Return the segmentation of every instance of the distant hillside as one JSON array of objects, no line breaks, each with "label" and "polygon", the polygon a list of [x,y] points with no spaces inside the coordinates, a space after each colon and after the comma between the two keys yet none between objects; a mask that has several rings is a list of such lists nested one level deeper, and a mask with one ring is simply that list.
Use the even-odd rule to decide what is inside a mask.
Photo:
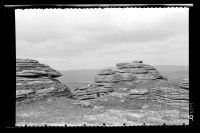
[{"label": "distant hillside", "polygon": [[[85,69],[81,70],[75,70],[63,71],[59,71],[64,75],[58,78],[61,82],[67,83],[65,82],[82,83],[86,83],[93,82],[95,76],[99,73],[101,69]],[[174,80],[181,80],[183,78],[187,78],[189,74],[189,71],[188,66],[176,66],[164,65],[160,65],[158,66],[154,66],[160,73],[167,77],[168,77],[168,79],[173,81]]]},{"label": "distant hillside", "polygon": [[189,78],[189,67],[187,66],[166,66],[162,65],[164,66],[155,66],[156,69],[163,75],[169,78],[168,79],[168,80],[176,82],[178,82],[182,79],[185,78]]},{"label": "distant hillside", "polygon": [[157,66],[153,66],[159,71],[164,71],[168,72],[169,70],[169,72],[176,71],[189,71],[189,67],[187,66],[182,66],[168,65],[155,65]]},{"label": "distant hillside", "polygon": [[80,70],[76,70],[62,71],[58,71],[60,72],[64,75],[60,77],[58,79],[62,82],[71,82],[84,83],[93,82],[94,78],[100,71],[100,69],[84,69]]}]

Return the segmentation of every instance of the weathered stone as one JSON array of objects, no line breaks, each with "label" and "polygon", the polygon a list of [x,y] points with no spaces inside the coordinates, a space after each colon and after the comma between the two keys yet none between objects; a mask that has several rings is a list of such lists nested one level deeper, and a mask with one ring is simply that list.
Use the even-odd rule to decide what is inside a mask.
[{"label": "weathered stone", "polygon": [[179,87],[180,85],[180,88],[186,89],[189,89],[189,79],[183,79],[180,83]]},{"label": "weathered stone", "polygon": [[127,96],[129,94],[125,93],[115,92],[113,92],[108,95],[116,97],[120,98],[123,98]]},{"label": "weathered stone", "polygon": [[115,74],[111,75],[99,75],[96,77],[95,78],[95,82],[98,83],[104,82],[107,83],[113,83],[121,81],[123,78],[120,74]]},{"label": "weathered stone", "polygon": [[[114,92],[115,91],[119,91],[119,88],[126,86],[132,87],[136,84],[140,83],[141,82],[145,82],[145,83],[157,80],[160,80],[167,79],[161,75],[160,74],[155,68],[149,65],[141,63],[143,62],[139,60],[140,61],[134,61],[130,63],[118,63],[116,64],[116,68],[109,69],[105,69],[100,72],[95,78],[92,88],[88,87],[83,87],[79,88],[73,93],[74,97],[82,96],[86,95],[90,95],[98,92],[101,93],[103,89],[107,91],[104,92],[110,92],[106,89],[108,88],[112,88]],[[103,88],[101,89],[94,89],[97,88],[99,87]],[[124,84],[120,86],[119,84]]]},{"label": "weathered stone", "polygon": [[161,104],[166,105],[177,108],[181,108],[184,109],[189,107],[189,92],[182,91],[182,89],[173,88],[163,87],[156,87],[158,88],[153,88],[149,90],[145,89],[133,89],[128,92],[129,95],[128,98],[138,100],[142,100],[150,102],[153,102]]},{"label": "weathered stone", "polygon": [[53,77],[58,77],[62,76],[62,74],[48,66],[40,63],[37,61],[26,59],[22,60],[24,59],[16,59],[16,76],[21,77],[34,77],[38,76]]},{"label": "weathered stone", "polygon": [[95,99],[95,98],[99,97],[105,93],[108,93],[113,91],[113,90],[112,88],[96,87],[92,86],[92,87],[85,86],[87,87],[81,87],[81,88],[76,90],[72,93],[72,97],[75,99],[80,100]]},{"label": "weathered stone", "polygon": [[31,89],[26,89],[28,90],[16,90],[16,98],[20,98],[29,96],[31,94],[35,93],[35,91]]},{"label": "weathered stone", "polygon": [[132,81],[137,78],[136,77],[136,76],[130,73],[121,73],[120,76],[122,76],[121,80],[119,81]]},{"label": "weathered stone", "polygon": [[118,69],[129,68],[129,63],[117,63],[116,65]]},{"label": "weathered stone", "polygon": [[130,69],[125,69],[127,68],[123,69],[117,69],[116,71],[120,73],[130,73],[131,72]]},{"label": "weathered stone", "polygon": [[138,80],[156,80],[157,79],[154,75],[144,74],[138,74],[136,75],[135,75]]},{"label": "weathered stone", "polygon": [[101,75],[111,75],[116,73],[117,72],[111,69],[105,69],[103,70],[98,74]]},{"label": "weathered stone", "polygon": [[130,68],[145,68],[143,67],[147,65],[146,64],[140,63],[131,63],[127,66]]},{"label": "weathered stone", "polygon": [[139,63],[135,63],[131,62],[133,63],[117,63],[116,65],[118,69],[131,68],[141,68],[145,66],[145,64]]},{"label": "weathered stone", "polygon": [[129,69],[132,74],[144,74],[148,72],[146,69],[142,68],[131,68]]},{"label": "weathered stone", "polygon": [[21,63],[38,63],[38,61],[30,59],[16,59],[16,62]]},{"label": "weathered stone", "polygon": [[132,61],[132,63],[143,63],[143,61],[141,60],[134,60],[136,61]]},{"label": "weathered stone", "polygon": [[78,100],[83,100],[96,99],[97,98],[97,94],[91,94],[93,95],[88,95],[76,96],[72,97]]},{"label": "weathered stone", "polygon": [[71,93],[68,87],[60,82],[56,79],[54,78],[61,76],[61,74],[55,70],[46,65],[42,64],[41,65],[38,61],[27,59],[16,59],[16,101],[18,102],[22,100],[35,100],[52,96],[68,96],[68,98],[71,94]]}]

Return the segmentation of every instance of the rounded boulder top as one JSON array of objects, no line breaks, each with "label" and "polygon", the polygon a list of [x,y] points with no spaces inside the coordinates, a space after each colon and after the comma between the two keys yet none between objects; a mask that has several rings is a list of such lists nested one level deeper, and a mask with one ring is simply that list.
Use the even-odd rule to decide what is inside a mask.
[{"label": "rounded boulder top", "polygon": [[40,63],[38,61],[31,59],[26,59],[18,58],[17,60],[16,58],[16,63]]},{"label": "rounded boulder top", "polygon": [[21,77],[50,77],[54,78],[62,76],[62,74],[56,70],[47,65],[43,64],[42,64],[36,60],[28,59],[16,59],[16,76]]},{"label": "rounded boulder top", "polygon": [[100,71],[99,75],[111,75],[116,73],[116,71],[112,69],[108,68],[110,69],[104,69]]},{"label": "rounded boulder top", "polygon": [[143,61],[141,60],[136,60],[132,61],[132,63],[143,63]]}]

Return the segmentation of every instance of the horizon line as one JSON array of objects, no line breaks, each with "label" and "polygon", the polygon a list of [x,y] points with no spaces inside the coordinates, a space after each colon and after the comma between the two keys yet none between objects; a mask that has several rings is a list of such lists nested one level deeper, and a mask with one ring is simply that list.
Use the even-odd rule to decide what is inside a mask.
[{"label": "horizon line", "polygon": [[[113,67],[106,67],[102,68],[90,68],[76,69],[70,69],[66,70],[62,69],[56,69],[59,71],[69,71],[82,70],[100,70],[108,68],[115,68]],[[150,65],[153,66],[180,66],[189,67],[189,65]]]}]

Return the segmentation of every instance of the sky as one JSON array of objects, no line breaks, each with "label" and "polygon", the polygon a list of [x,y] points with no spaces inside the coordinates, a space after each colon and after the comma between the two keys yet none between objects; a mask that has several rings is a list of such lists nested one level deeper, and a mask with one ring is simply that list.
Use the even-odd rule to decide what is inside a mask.
[{"label": "sky", "polygon": [[16,16],[16,57],[34,59],[55,69],[60,70],[94,69],[109,67],[114,67],[116,63],[127,62],[131,62],[134,60],[143,60],[144,64],[155,65],[189,65],[189,8],[127,8],[123,9],[117,8],[108,8],[106,9],[27,9],[23,10],[19,9],[15,10]]}]

